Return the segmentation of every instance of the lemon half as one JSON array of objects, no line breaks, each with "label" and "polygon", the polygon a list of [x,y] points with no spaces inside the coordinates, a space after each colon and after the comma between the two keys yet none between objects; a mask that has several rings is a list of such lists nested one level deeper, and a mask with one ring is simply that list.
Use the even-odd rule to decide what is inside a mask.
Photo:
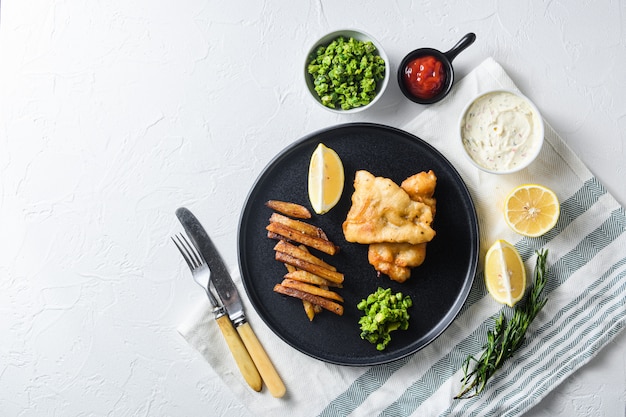
[{"label": "lemon half", "polygon": [[526,273],[524,264],[516,248],[505,240],[498,240],[491,246],[486,255],[485,260],[485,282],[488,291],[496,301],[513,307],[517,302],[523,298],[526,288]]},{"label": "lemon half", "polygon": [[343,165],[341,160],[337,153],[332,149],[327,147],[321,142],[312,154],[309,167],[308,176],[308,191],[309,197],[313,210],[318,214],[324,214],[334,207],[339,201],[343,191],[345,178]]},{"label": "lemon half", "polygon": [[510,192],[505,201],[504,206],[504,214],[506,222],[514,231],[525,236],[536,237],[543,235],[554,227],[559,219],[560,207],[558,199],[555,193],[551,190],[544,186],[536,184],[526,184],[517,187]]}]

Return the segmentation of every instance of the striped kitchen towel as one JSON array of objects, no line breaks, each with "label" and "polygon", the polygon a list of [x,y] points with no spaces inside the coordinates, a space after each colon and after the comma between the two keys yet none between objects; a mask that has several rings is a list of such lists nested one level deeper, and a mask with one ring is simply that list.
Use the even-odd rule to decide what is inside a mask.
[{"label": "striped kitchen towel", "polygon": [[[477,209],[481,234],[481,265],[486,249],[497,239],[504,239],[516,245],[530,272],[535,263],[535,249],[549,249],[547,294],[549,301],[530,327],[526,342],[518,353],[499,370],[479,396],[461,400],[452,399],[461,389],[462,363],[468,354],[479,355],[494,320],[503,308],[487,294],[480,266],[471,292],[459,316],[441,336],[421,351],[395,362],[371,367],[344,367],[317,361],[291,348],[267,329],[251,307],[247,306],[249,319],[274,361],[288,388],[288,395],[282,399],[252,392],[237,373],[224,344],[209,344],[220,336],[205,302],[179,328],[180,333],[201,353],[252,415],[271,416],[285,413],[292,416],[519,416],[538,402],[567,377],[588,361],[624,327],[626,314],[626,213],[550,126],[546,124],[545,143],[537,160],[527,169],[515,174],[498,176],[481,172],[468,162],[457,139],[457,128],[461,111],[468,101],[479,93],[500,88],[517,89],[499,64],[489,58],[456,84],[450,96],[438,104],[431,106],[403,128],[428,142],[441,151],[458,170],[469,188]],[[523,238],[511,231],[505,223],[501,212],[503,199],[511,189],[523,183],[540,183],[556,191],[561,203],[561,213],[556,228],[539,238]],[[236,280],[243,294],[241,282]]]}]

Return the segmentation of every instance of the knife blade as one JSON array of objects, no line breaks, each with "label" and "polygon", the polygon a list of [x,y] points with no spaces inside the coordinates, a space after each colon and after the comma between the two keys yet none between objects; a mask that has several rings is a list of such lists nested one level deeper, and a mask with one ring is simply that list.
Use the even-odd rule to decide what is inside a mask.
[{"label": "knife blade", "polygon": [[284,384],[277,372],[265,350],[245,317],[243,306],[237,289],[217,249],[209,236],[197,218],[186,208],[182,207],[176,210],[176,214],[183,227],[206,261],[211,272],[211,281],[229,316],[241,338],[268,389],[273,396],[278,398],[283,396],[286,391]]}]

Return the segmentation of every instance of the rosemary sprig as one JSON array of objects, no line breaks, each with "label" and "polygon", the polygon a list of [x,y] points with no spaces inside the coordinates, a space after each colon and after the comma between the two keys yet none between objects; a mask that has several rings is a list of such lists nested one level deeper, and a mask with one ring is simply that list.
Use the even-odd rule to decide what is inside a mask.
[{"label": "rosemary sprig", "polygon": [[[471,398],[481,393],[489,380],[503,364],[507,359],[511,358],[523,343],[527,329],[536,316],[547,302],[547,298],[541,297],[546,283],[546,261],[548,250],[536,251],[537,257],[534,273],[534,285],[527,301],[522,307],[515,307],[512,318],[507,322],[503,311],[497,318],[493,330],[489,330],[487,334],[487,341],[482,354],[478,360],[470,354],[463,362],[463,369],[464,375],[461,381],[463,385],[460,393],[456,395],[454,399]],[[470,372],[470,366],[474,362],[474,367]]]}]

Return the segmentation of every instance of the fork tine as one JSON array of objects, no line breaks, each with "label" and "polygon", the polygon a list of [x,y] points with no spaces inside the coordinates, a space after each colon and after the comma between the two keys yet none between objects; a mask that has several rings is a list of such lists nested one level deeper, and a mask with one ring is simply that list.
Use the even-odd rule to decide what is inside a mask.
[{"label": "fork tine", "polygon": [[211,289],[209,281],[203,282],[196,276],[197,269],[201,267],[204,263],[204,261],[200,256],[195,246],[190,243],[183,234],[179,234],[172,238],[172,239],[190,268],[195,279],[198,284],[203,287],[209,298],[212,305],[217,308],[219,304]]},{"label": "fork tine", "polygon": [[195,245],[190,242],[185,235],[179,234],[175,237],[177,237],[179,245],[180,245],[186,254],[190,264],[194,266],[192,269],[200,268],[205,262],[199,253]]},{"label": "fork tine", "polygon": [[170,237],[186,262],[188,266],[192,271],[196,268],[187,249],[186,248],[183,244],[181,240],[180,235],[175,235],[174,237]]},{"label": "fork tine", "polygon": [[188,250],[189,255],[190,254],[193,261],[196,266],[196,267],[200,267],[204,262],[197,249],[194,244],[190,243],[188,239],[184,235],[180,234],[179,236],[183,239],[181,240]]}]

